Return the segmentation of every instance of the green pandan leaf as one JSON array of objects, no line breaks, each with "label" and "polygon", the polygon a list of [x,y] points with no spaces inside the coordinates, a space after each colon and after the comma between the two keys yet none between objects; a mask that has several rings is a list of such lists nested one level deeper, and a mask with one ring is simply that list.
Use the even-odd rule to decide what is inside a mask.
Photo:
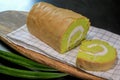
[{"label": "green pandan leaf", "polygon": [[23,70],[12,68],[5,66],[1,64],[0,67],[0,73],[12,76],[17,77],[25,78],[34,79],[40,79],[38,78],[42,79],[46,79],[57,78],[62,77],[68,75],[64,73],[60,73],[46,72],[37,72],[33,71]]},{"label": "green pandan leaf", "polygon": [[27,68],[33,70],[35,70],[40,71],[38,70],[43,71],[57,71],[57,70],[47,66],[41,64],[33,61],[24,57],[18,55],[11,52],[8,52],[0,50],[0,57],[5,59],[11,62],[19,65]]},{"label": "green pandan leaf", "polygon": [[0,57],[10,61],[19,65],[27,68],[32,70],[33,71],[25,70],[17,69],[8,67],[1,64],[0,65],[0,73],[12,76],[24,78],[37,79],[41,78],[42,79],[47,79],[56,78],[63,77],[67,75],[68,75],[68,74],[57,72],[53,72],[58,70],[52,68],[38,63],[24,57],[17,55],[13,53],[0,50]]}]

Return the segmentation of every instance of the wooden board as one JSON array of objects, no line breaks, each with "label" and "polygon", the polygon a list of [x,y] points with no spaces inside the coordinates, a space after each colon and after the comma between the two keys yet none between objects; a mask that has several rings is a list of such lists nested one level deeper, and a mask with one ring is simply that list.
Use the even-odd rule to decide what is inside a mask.
[{"label": "wooden board", "polygon": [[24,48],[20,46],[16,45],[8,40],[6,36],[9,33],[17,29],[26,23],[27,12],[10,11],[9,11],[4,11],[6,12],[0,12],[0,40],[2,41],[11,47],[19,52],[23,55],[33,60],[38,62],[52,67],[62,72],[67,73],[73,76],[80,78],[92,80],[105,80],[105,79],[91,74],[87,73],[86,72],[76,68],[63,63],[56,60],[52,59],[48,57],[38,53]]}]

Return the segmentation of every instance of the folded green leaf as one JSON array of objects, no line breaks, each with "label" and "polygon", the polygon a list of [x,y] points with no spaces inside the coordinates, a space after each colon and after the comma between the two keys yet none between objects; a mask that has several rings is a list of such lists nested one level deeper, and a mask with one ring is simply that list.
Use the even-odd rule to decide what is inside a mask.
[{"label": "folded green leaf", "polygon": [[38,70],[43,71],[57,71],[57,70],[52,68],[38,63],[24,57],[17,55],[13,53],[0,50],[0,57],[1,57],[12,62],[27,68],[33,70],[35,70],[40,71]]},{"label": "folded green leaf", "polygon": [[37,72],[33,71],[21,70],[13,68],[8,67],[1,64],[0,67],[0,73],[1,73],[13,76],[18,77],[24,78],[37,79],[39,78],[44,79],[58,78],[61,77],[68,75],[64,73],[59,73],[45,72]]}]

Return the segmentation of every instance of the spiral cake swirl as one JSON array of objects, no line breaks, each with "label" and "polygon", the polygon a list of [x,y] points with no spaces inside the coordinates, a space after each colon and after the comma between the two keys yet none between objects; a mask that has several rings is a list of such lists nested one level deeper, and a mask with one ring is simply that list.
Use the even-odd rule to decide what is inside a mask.
[{"label": "spiral cake swirl", "polygon": [[84,40],[80,46],[79,53],[78,52],[76,63],[77,67],[87,69],[85,70],[96,71],[104,71],[112,68],[114,65],[117,59],[117,56],[116,49],[112,47],[112,46],[107,43],[107,42],[96,39],[92,39],[94,40]]}]

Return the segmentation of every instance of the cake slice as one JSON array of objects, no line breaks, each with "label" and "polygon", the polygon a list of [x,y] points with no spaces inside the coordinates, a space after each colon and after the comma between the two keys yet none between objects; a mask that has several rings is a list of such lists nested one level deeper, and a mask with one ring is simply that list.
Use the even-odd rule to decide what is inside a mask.
[{"label": "cake slice", "polygon": [[105,71],[110,69],[113,68],[114,64],[115,65],[117,58],[117,56],[116,49],[107,43],[107,42],[96,39],[92,40],[85,40],[81,43],[78,55],[77,56],[76,63],[77,67],[92,71]]},{"label": "cake slice", "polygon": [[59,8],[51,4],[45,2],[42,2],[35,4],[30,11],[27,18],[27,26],[30,33],[39,39],[47,44],[54,49],[60,53],[63,53],[71,49],[80,44],[81,40],[83,40],[85,38],[89,28],[90,24],[89,19],[77,13],[67,9]]}]

